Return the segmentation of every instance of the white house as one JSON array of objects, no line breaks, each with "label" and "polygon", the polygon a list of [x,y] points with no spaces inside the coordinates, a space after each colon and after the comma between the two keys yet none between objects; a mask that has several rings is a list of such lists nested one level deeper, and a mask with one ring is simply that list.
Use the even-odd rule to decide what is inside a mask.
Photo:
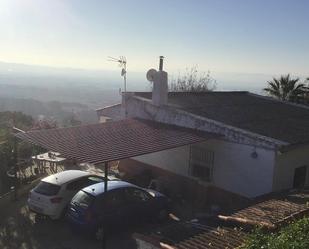
[{"label": "white house", "polygon": [[122,97],[122,103],[97,110],[98,117],[101,121],[108,120],[117,120],[134,117],[220,134],[220,137],[202,143],[190,145],[132,158],[126,161],[131,165],[141,165],[183,178],[205,187],[215,187],[246,197],[254,197],[271,192],[294,188],[299,188],[309,185],[309,107],[280,101],[274,99],[246,92],[167,92],[167,73],[160,70],[157,72],[151,71],[154,83],[153,92],[136,92],[124,93]]}]

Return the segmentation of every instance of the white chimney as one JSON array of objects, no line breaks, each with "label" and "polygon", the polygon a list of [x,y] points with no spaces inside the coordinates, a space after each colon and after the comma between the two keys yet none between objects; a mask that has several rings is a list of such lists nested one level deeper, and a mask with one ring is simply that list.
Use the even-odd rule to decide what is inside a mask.
[{"label": "white chimney", "polygon": [[157,106],[160,106],[167,105],[168,99],[168,76],[167,72],[163,71],[163,56],[160,56],[159,72],[154,69],[150,69],[147,73],[147,79],[153,83],[152,99],[152,103]]}]

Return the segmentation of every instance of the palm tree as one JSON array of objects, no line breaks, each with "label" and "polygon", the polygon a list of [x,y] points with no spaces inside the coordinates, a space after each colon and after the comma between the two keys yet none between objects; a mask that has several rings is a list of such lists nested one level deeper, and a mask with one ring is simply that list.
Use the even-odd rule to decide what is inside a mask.
[{"label": "palm tree", "polygon": [[292,79],[288,73],[287,75],[283,75],[279,78],[273,78],[273,80],[272,81],[268,81],[268,87],[263,89],[268,93],[268,94],[281,100],[286,101],[296,101],[300,98],[302,98],[305,92],[304,90],[305,86],[305,84],[301,83],[297,83],[299,82],[299,78]]}]

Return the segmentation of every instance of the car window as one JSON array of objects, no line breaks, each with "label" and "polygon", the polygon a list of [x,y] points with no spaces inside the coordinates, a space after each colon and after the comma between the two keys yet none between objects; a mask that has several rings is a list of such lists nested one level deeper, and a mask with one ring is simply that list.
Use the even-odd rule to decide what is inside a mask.
[{"label": "car window", "polygon": [[73,197],[72,202],[76,205],[78,205],[84,208],[86,208],[91,205],[91,204],[93,201],[94,197],[88,194],[83,191],[80,191]]},{"label": "car window", "polygon": [[146,192],[140,189],[134,188],[126,188],[125,191],[126,199],[129,201],[135,201],[133,202],[140,201],[148,201],[150,198],[149,194]]},{"label": "car window", "polygon": [[35,192],[41,194],[49,196],[57,195],[61,187],[61,186],[49,183],[42,181],[34,188],[34,190]]},{"label": "car window", "polygon": [[103,180],[103,179],[97,176],[87,176],[74,181],[68,184],[66,188],[67,190],[74,191],[80,190],[87,186],[89,186],[96,183],[104,181]]},{"label": "car window", "polygon": [[68,184],[66,188],[67,190],[76,191],[82,189],[83,187],[87,181],[87,179],[86,178],[83,178],[75,180]]},{"label": "car window", "polygon": [[103,206],[106,208],[113,208],[118,207],[124,203],[125,199],[125,197],[122,189],[118,189],[106,193],[105,195],[104,193],[104,201]]},{"label": "car window", "polygon": [[99,182],[103,182],[105,180],[101,177],[97,176],[89,176],[88,178],[89,182],[92,182],[94,184]]}]

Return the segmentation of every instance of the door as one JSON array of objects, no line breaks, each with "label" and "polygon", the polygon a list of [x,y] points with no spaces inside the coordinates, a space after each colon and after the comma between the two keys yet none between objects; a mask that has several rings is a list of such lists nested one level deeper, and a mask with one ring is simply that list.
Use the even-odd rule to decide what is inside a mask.
[{"label": "door", "polygon": [[131,223],[136,223],[143,221],[149,217],[152,212],[152,208],[153,209],[150,195],[148,193],[141,189],[130,187],[129,188],[125,188],[126,204],[128,216],[127,220]]},{"label": "door", "polygon": [[304,187],[306,182],[307,166],[304,166],[296,168],[294,172],[294,176],[293,187],[296,188],[302,188]]},{"label": "door", "polygon": [[127,212],[125,204],[125,198],[123,189],[119,188],[121,189],[117,189],[109,191],[108,192],[103,194],[103,197],[102,204],[98,211],[99,215],[98,219],[100,220],[100,223],[104,223],[106,225],[116,226],[123,223],[127,215],[126,211]]}]

